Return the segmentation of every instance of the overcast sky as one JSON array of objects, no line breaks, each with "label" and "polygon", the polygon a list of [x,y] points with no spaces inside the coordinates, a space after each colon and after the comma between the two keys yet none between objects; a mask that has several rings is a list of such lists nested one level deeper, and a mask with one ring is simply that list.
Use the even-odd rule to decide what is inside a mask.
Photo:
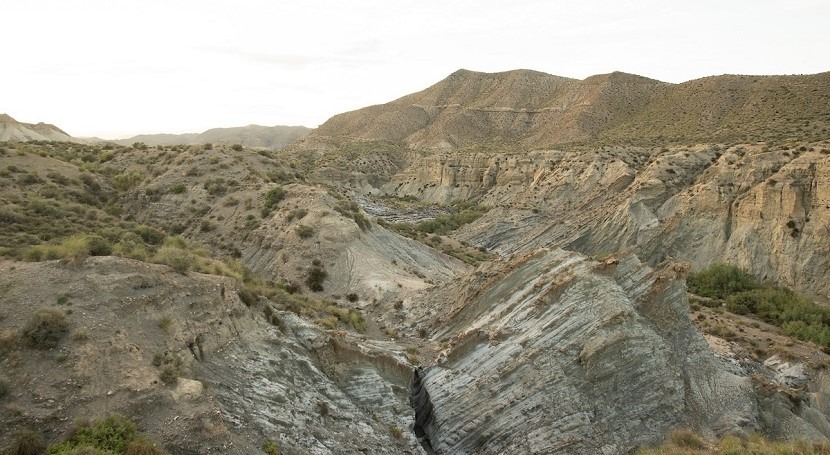
[{"label": "overcast sky", "polygon": [[459,68],[490,72],[524,68],[577,78],[619,70],[674,83],[715,74],[803,74],[830,71],[830,0],[749,1],[699,0],[610,1],[474,0],[306,0],[302,1],[252,0],[3,0],[0,5],[2,54],[0,109],[20,121],[53,123],[74,136],[122,137],[137,133],[197,132],[213,127],[243,126],[248,124],[316,126],[334,114],[391,100],[432,85]]}]

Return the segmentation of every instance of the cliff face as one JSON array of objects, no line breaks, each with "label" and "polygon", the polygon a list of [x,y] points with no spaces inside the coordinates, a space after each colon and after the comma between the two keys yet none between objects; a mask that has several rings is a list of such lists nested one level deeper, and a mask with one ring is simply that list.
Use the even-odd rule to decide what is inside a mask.
[{"label": "cliff face", "polygon": [[[717,359],[690,322],[683,278],[686,268],[683,264],[667,263],[652,271],[633,256],[597,262],[561,250],[541,251],[517,257],[509,263],[480,270],[465,279],[446,284],[428,296],[423,318],[449,344],[436,365],[416,371],[411,397],[416,411],[416,430],[436,453],[586,453],[627,453],[638,446],[660,443],[668,430],[681,425],[711,436],[725,433],[746,434],[753,431],[779,432],[786,427],[807,438],[827,438],[828,418],[811,408],[827,398],[825,393],[815,393],[816,400],[786,414],[779,410],[786,395],[766,394],[767,401],[759,401],[756,380]],[[776,410],[778,419],[764,419]]]},{"label": "cliff face", "polygon": [[[17,430],[37,427],[51,443],[66,435],[74,418],[98,419],[117,412],[128,416],[170,453],[247,454],[259,452],[265,439],[277,443],[282,453],[356,454],[366,450],[378,454],[424,453],[408,430],[414,418],[407,402],[410,367],[399,344],[355,338],[347,333],[328,332],[292,313],[277,310],[264,300],[247,306],[239,298],[240,283],[232,279],[195,273],[179,274],[165,266],[112,257],[95,257],[78,264],[0,262],[0,367],[0,381],[9,395],[0,397],[0,446],[7,447]],[[42,306],[65,316],[66,332],[51,350],[38,350],[17,339],[22,328]],[[165,368],[176,372],[164,378]],[[263,316],[269,306],[269,321]]]},{"label": "cliff face", "polygon": [[504,254],[560,245],[592,256],[632,249],[651,265],[669,257],[690,261],[695,269],[718,260],[736,263],[762,278],[771,278],[824,299],[830,297],[830,233],[828,225],[830,214],[830,156],[828,143],[818,143],[791,150],[768,148],[764,145],[675,147],[660,149],[622,147],[597,149],[585,152],[537,151],[523,154],[412,152],[400,170],[375,179],[380,183],[368,190],[402,197],[411,196],[440,204],[460,199],[473,199],[493,208],[487,215],[458,232],[459,238]]}]

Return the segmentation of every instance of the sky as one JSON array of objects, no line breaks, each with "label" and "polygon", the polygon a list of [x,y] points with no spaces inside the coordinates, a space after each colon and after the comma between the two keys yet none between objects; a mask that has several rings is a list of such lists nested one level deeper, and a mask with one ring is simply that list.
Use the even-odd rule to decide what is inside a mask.
[{"label": "sky", "polygon": [[749,1],[737,0],[573,0],[569,1],[515,0],[312,0],[294,1],[272,0],[0,0],[2,63],[0,70],[0,110],[23,122],[49,122],[78,137],[122,138],[141,133],[180,133],[251,124],[317,126],[335,114],[392,100],[430,86],[460,68],[488,72],[522,68],[581,79],[594,74],[623,71],[673,83],[719,74],[808,74],[830,71],[830,37],[826,23],[830,16],[830,0]]}]

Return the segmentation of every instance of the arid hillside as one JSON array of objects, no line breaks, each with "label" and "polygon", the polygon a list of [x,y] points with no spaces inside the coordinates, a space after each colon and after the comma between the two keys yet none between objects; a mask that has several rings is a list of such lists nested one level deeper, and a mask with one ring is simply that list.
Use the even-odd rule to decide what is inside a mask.
[{"label": "arid hillside", "polygon": [[61,141],[84,142],[74,138],[65,132],[53,125],[41,122],[36,124],[18,122],[10,116],[6,114],[0,114],[0,141],[29,141],[33,140],[46,141]]},{"label": "arid hillside", "polygon": [[210,129],[201,133],[179,134],[144,134],[111,142],[126,146],[139,142],[151,146],[166,146],[182,144],[202,144],[206,143],[228,145],[238,144],[246,147],[278,150],[307,135],[312,129],[300,126],[271,126],[250,125],[243,127],[219,128]]},{"label": "arid hillside", "polygon": [[459,71],[426,90],[385,104],[335,116],[311,134],[278,152],[236,137],[227,144],[213,136],[201,144],[166,145],[135,137],[127,145],[22,139],[0,142],[0,450],[36,446],[32,453],[138,453],[81,439],[105,418],[118,413],[136,424],[145,453],[316,454],[629,454],[689,442],[673,453],[741,453],[760,446],[823,454],[830,440],[830,105],[829,73],[807,76],[717,76],[674,85],[620,72],[577,80],[522,70],[493,74]]},{"label": "arid hillside", "polygon": [[569,143],[589,143],[655,145],[673,143],[757,141],[797,138],[804,140],[821,138],[827,135],[826,125],[830,117],[830,73],[805,76],[715,76],[678,84],[670,84],[630,74],[614,73],[575,80],[527,70],[487,73],[459,70],[431,87],[388,103],[369,107],[335,116],[315,130],[313,136],[398,141],[417,147],[462,148],[483,143],[507,146],[515,143],[536,148]]}]

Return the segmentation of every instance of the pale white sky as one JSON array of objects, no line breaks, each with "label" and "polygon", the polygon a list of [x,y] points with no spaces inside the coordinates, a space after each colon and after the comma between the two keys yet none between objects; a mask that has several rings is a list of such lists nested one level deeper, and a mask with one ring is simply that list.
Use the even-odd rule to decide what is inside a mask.
[{"label": "pale white sky", "polygon": [[265,0],[0,0],[0,42],[3,46],[0,74],[0,110],[23,122],[51,122],[74,136],[122,137],[138,133],[197,132],[213,127],[285,124],[315,127],[334,114],[392,100],[433,84],[459,68],[488,72],[525,68],[576,78],[619,70],[674,83],[715,74],[803,74],[830,71],[830,0],[747,1],[707,0],[586,0],[554,1],[532,0],[317,0],[291,1]]}]

